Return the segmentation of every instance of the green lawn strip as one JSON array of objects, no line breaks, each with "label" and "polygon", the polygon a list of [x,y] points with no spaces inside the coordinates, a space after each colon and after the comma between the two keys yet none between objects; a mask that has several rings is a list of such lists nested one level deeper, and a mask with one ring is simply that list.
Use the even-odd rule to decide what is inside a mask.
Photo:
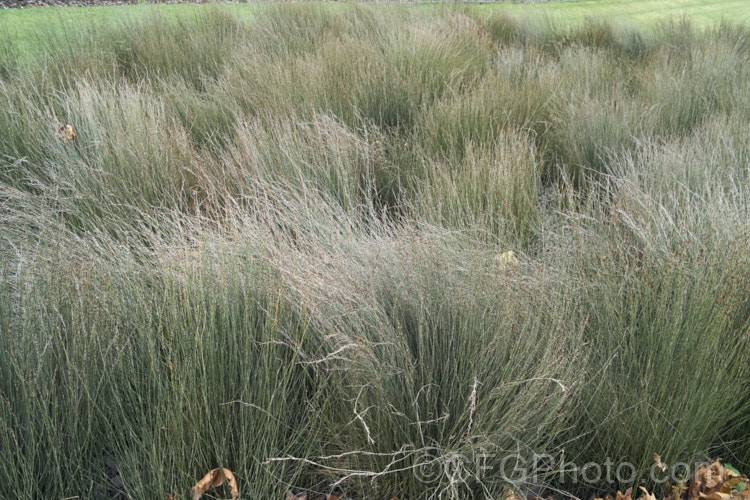
[{"label": "green lawn strip", "polygon": [[[547,15],[564,25],[579,23],[588,17],[605,17],[616,23],[626,23],[647,26],[666,18],[688,16],[699,26],[711,25],[724,19],[743,23],[748,22],[747,2],[742,0],[583,0],[575,1],[532,3],[516,3],[506,2],[471,6],[470,8],[486,14],[499,10],[505,10],[516,15]],[[95,23],[114,23],[130,17],[137,17],[156,12],[167,15],[199,15],[202,9],[211,7],[205,4],[141,4],[135,5],[91,7],[50,7],[0,10],[0,38],[14,40],[20,51],[33,50],[41,36],[50,32],[71,30],[78,26]],[[251,17],[253,11],[263,4],[239,4],[227,3],[225,7],[239,14]],[[420,9],[443,9],[444,5],[418,4]],[[344,8],[349,4],[335,3],[325,3],[323,8]],[[391,9],[397,7],[393,5],[380,5],[375,8]]]},{"label": "green lawn strip", "polygon": [[494,5],[482,5],[475,8],[490,12],[496,9],[504,9],[516,15],[532,15],[544,14],[552,16],[564,24],[575,24],[591,16],[607,18],[616,23],[627,23],[642,26],[648,26],[666,18],[688,16],[697,26],[707,26],[727,19],[736,22],[746,23],[749,19],[747,2],[740,0],[584,0],[537,3],[506,3]]}]

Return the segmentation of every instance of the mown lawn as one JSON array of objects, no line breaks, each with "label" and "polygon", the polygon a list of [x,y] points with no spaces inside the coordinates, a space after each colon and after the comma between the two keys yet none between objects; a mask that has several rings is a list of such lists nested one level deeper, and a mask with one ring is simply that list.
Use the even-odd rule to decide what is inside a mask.
[{"label": "mown lawn", "polygon": [[[601,19],[562,23],[506,11],[539,5],[457,8],[297,4],[86,9],[96,20],[62,18],[77,10],[43,9],[49,31],[33,35],[25,24],[0,50],[0,498],[164,499],[169,492],[189,499],[191,486],[208,471],[223,466],[235,472],[242,498],[281,500],[290,489],[362,500],[499,499],[514,491],[550,491],[585,499],[643,484],[661,498],[666,486],[651,475],[656,452],[676,478],[683,463],[720,456],[745,473],[750,467],[750,29],[741,23],[702,24],[683,17],[629,28]],[[585,464],[611,464],[625,476],[580,475]],[[2,13],[4,19],[30,19],[37,11]]]},{"label": "mown lawn", "polygon": [[[449,6],[429,4],[420,4],[410,7],[431,11],[468,8],[475,11],[480,15],[488,15],[493,12],[503,11],[522,16],[548,16],[553,22],[566,26],[582,22],[588,17],[603,17],[614,23],[626,23],[641,26],[646,26],[669,17],[675,18],[687,16],[698,26],[707,26],[725,19],[740,23],[747,23],[750,18],[747,2],[743,0],[581,0],[577,1],[534,3],[517,3],[505,2],[483,5]],[[88,24],[116,24],[123,19],[143,16],[155,11],[170,16],[178,13],[199,15],[211,6],[203,4],[141,4],[137,5],[69,8],[50,7],[14,10],[0,10],[0,36],[12,38],[23,47],[33,50],[38,35],[50,31],[68,32]],[[226,8],[242,18],[250,19],[258,8],[258,3],[246,4],[225,4]],[[324,3],[324,8],[338,10],[352,5],[343,3]],[[379,8],[392,9],[404,7],[390,4]]]},{"label": "mown lawn", "polygon": [[501,4],[481,7],[488,10],[501,9],[517,14],[550,15],[565,23],[573,23],[580,22],[588,16],[598,16],[606,18],[616,23],[623,22],[646,26],[670,16],[674,17],[689,16],[697,25],[704,26],[726,19],[736,22],[747,22],[750,17],[747,3],[742,0],[580,0],[565,2]]}]

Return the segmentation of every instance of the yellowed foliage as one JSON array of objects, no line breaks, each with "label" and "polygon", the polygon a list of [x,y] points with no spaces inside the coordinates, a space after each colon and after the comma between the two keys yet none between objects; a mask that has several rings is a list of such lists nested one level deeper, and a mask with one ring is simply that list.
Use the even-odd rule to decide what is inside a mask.
[{"label": "yellowed foliage", "polygon": [[514,251],[510,250],[497,255],[495,259],[500,265],[501,267],[505,267],[521,263],[515,255]]},{"label": "yellowed foliage", "polygon": [[72,142],[76,142],[77,137],[75,132],[70,124],[65,124],[60,127],[59,132],[60,136],[64,143],[68,144],[68,141]]}]

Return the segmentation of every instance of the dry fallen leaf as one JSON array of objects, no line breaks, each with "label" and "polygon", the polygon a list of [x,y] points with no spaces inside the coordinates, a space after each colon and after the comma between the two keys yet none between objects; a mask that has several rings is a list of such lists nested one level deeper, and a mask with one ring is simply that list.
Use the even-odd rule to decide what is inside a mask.
[{"label": "dry fallen leaf", "polygon": [[193,499],[196,500],[200,499],[204,493],[213,488],[221,485],[226,481],[230,489],[230,492],[232,499],[236,499],[239,494],[236,480],[232,472],[228,468],[221,469],[217,468],[212,470],[208,473],[192,488],[194,493]]},{"label": "dry fallen leaf", "polygon": [[63,142],[67,144],[68,141],[72,142],[76,142],[76,135],[71,125],[66,123],[60,127],[59,132],[63,140]]},{"label": "dry fallen leaf", "polygon": [[732,489],[747,482],[747,478],[736,473],[728,468],[721,465],[721,458],[716,458],[713,463],[701,466],[696,473],[690,485],[688,496],[688,500],[693,500],[699,498],[710,500],[726,500],[722,497],[718,496],[714,496],[714,494],[731,496],[732,493],[737,493]]},{"label": "dry fallen leaf", "polygon": [[681,500],[683,491],[685,491],[686,487],[683,483],[676,485],[672,485],[669,483],[667,483],[665,491],[664,500]]},{"label": "dry fallen leaf", "polygon": [[699,498],[705,500],[731,500],[731,494],[727,493],[712,492],[714,493],[707,494],[703,493],[699,493]]},{"label": "dry fallen leaf", "polygon": [[[687,487],[684,481],[676,485],[666,484],[663,500],[750,500],[750,481],[747,476],[741,475],[729,466],[723,466],[719,457],[712,462],[701,465]],[[654,494],[648,492],[645,487],[639,486],[643,493],[638,500],[657,500]],[[624,493],[617,492],[616,500],[628,500],[632,500],[632,487]],[[653,459],[657,468],[666,467],[658,454],[654,452]],[[615,500],[611,495],[607,494],[604,498],[595,498],[592,500]]]},{"label": "dry fallen leaf", "polygon": [[732,477],[723,483],[719,489],[719,493],[730,493],[737,487],[744,484],[746,489],[750,484],[747,477],[743,475],[744,476],[736,476]]},{"label": "dry fallen leaf", "polygon": [[307,493],[302,493],[296,496],[293,492],[289,491],[288,490],[285,494],[285,500],[308,500],[308,496]]},{"label": "dry fallen leaf", "polygon": [[667,468],[666,464],[663,463],[659,454],[655,453],[653,455],[653,460],[655,464],[655,468],[661,472],[665,471]]},{"label": "dry fallen leaf", "polygon": [[171,493],[166,493],[166,500],[179,500],[179,494],[175,493],[169,494]]},{"label": "dry fallen leaf", "polygon": [[616,500],[632,500],[631,498],[632,492],[632,488],[629,488],[624,494],[622,493],[618,490],[616,498]]},{"label": "dry fallen leaf", "polygon": [[656,498],[653,494],[649,493],[647,489],[642,486],[638,487],[642,490],[644,494],[638,499],[641,500],[656,500]]}]

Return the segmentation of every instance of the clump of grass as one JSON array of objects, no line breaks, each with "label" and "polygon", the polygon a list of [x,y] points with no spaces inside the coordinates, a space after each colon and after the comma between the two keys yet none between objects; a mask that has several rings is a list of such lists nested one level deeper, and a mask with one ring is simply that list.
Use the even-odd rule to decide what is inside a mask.
[{"label": "clump of grass", "polygon": [[[678,144],[645,143],[638,155],[624,154],[612,156],[612,172],[600,187],[606,195],[571,218],[570,237],[561,247],[564,253],[575,242],[579,257],[570,260],[581,273],[581,281],[593,284],[583,296],[590,319],[590,353],[605,376],[586,385],[583,398],[591,433],[569,452],[580,453],[581,462],[603,455],[635,464],[635,481],[648,480],[649,460],[640,450],[654,448],[670,462],[678,458],[697,460],[723,442],[722,429],[736,428],[738,403],[742,407],[748,371],[742,360],[748,348],[747,284],[750,267],[742,249],[747,245],[748,229],[743,219],[748,212],[746,182],[735,183],[727,179],[745,179],[747,174],[746,162],[716,161],[730,151],[741,155],[745,147],[731,142],[732,122],[715,122]],[[704,361],[696,365],[696,356]],[[714,405],[702,405],[709,399]]]},{"label": "clump of grass", "polygon": [[413,204],[415,217],[424,217],[427,222],[458,230],[474,228],[492,235],[513,235],[522,238],[530,235],[535,222],[537,198],[540,186],[541,170],[536,159],[532,141],[525,135],[509,131],[500,133],[492,142],[479,143],[476,147],[471,141],[461,148],[461,156],[449,156],[443,159],[424,159],[423,173],[419,177]]},{"label": "clump of grass", "polygon": [[[2,417],[2,431],[13,439],[4,440],[4,465],[16,471],[3,488],[21,497],[87,495],[151,497],[166,491],[186,491],[199,474],[218,463],[237,471],[246,484],[252,478],[253,489],[270,496],[281,495],[285,486],[275,478],[278,473],[293,481],[300,468],[263,466],[257,458],[283,452],[306,454],[290,445],[306,441],[293,437],[308,428],[305,402],[314,398],[314,385],[307,385],[305,369],[294,361],[294,351],[283,346],[283,336],[296,336],[303,326],[278,302],[279,279],[252,254],[254,235],[238,244],[243,258],[221,240],[209,243],[210,233],[204,231],[199,245],[184,236],[195,234],[180,217],[173,227],[186,235],[151,240],[150,249],[138,240],[116,244],[104,233],[79,238],[47,230],[40,238],[56,237],[55,245],[36,254],[27,271],[19,270],[14,278],[17,296],[6,318],[11,321],[2,342],[12,360],[1,383],[8,410]],[[165,229],[168,217],[159,222]],[[219,342],[222,349],[209,348]],[[231,261],[220,256],[233,254]]]},{"label": "clump of grass", "polygon": [[[290,297],[311,321],[310,328],[327,334],[311,364],[334,380],[327,405],[317,414],[322,432],[332,433],[323,457],[315,461],[330,472],[329,484],[348,477],[347,486],[366,496],[404,495],[418,497],[426,493],[418,472],[435,477],[431,488],[454,497],[491,491],[499,494],[506,485],[497,472],[502,455],[514,451],[519,440],[532,450],[550,450],[566,421],[575,393],[567,389],[580,382],[576,367],[585,357],[572,331],[582,333],[575,305],[565,301],[552,284],[563,277],[548,275],[545,269],[513,264],[508,268],[486,244],[427,227],[421,230],[384,225],[370,226],[363,233],[360,220],[325,210],[336,222],[320,217],[302,218],[285,208],[272,215],[272,221],[294,220],[295,234],[277,243],[275,263],[289,281]],[[484,453],[491,455],[489,466],[497,468],[493,477],[471,477],[459,485],[441,472],[451,457],[478,457]],[[530,314],[545,303],[547,314]],[[469,464],[456,474],[472,474]],[[323,230],[322,223],[339,229]],[[565,331],[566,341],[558,342]]]}]

